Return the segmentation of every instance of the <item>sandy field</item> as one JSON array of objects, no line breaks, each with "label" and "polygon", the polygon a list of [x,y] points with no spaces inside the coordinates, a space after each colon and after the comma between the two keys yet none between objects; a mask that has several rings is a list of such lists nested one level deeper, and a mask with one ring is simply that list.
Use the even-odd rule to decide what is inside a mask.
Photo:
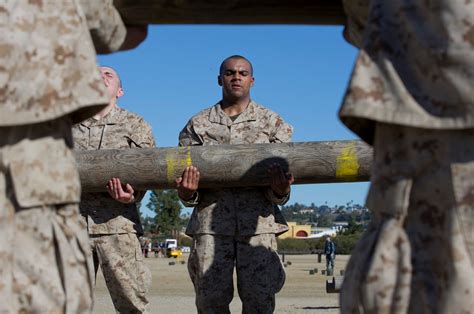
[{"label": "sandy field", "polygon": [[[321,270],[325,268],[325,260],[323,255],[322,263],[317,263],[317,255],[287,255],[284,260],[292,262],[286,268],[286,281],[284,287],[276,296],[276,306],[275,313],[339,313],[338,294],[327,294],[325,290],[325,282],[328,277],[321,275]],[[152,285],[149,292],[150,308],[150,313],[196,313],[194,302],[194,290],[187,271],[187,264],[179,264],[171,265],[167,264],[173,259],[151,257],[144,260],[152,273]],[[102,275],[99,270],[95,292],[95,305],[93,313],[115,313],[111,300]],[[339,275],[344,268],[348,260],[348,256],[337,256],[334,274]],[[235,295],[230,307],[232,313],[241,313],[241,303],[235,286]],[[318,269],[317,273],[310,275],[309,270],[313,270]],[[183,260],[187,262],[188,254],[185,254]]]}]

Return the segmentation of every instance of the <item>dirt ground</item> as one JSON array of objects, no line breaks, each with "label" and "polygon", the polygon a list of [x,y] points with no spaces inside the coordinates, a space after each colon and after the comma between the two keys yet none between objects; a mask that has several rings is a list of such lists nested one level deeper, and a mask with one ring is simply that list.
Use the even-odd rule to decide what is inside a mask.
[{"label": "dirt ground", "polygon": [[[321,270],[325,268],[325,261],[323,256],[322,263],[317,263],[317,255],[286,255],[285,260],[292,263],[286,267],[286,281],[284,287],[276,296],[276,306],[275,313],[339,313],[338,294],[327,294],[325,290],[325,282],[328,277],[321,275]],[[187,271],[187,264],[167,265],[172,259],[151,257],[144,260],[153,274],[152,285],[149,292],[150,308],[150,313],[176,313],[181,314],[196,313],[194,302],[194,290]],[[99,271],[95,293],[95,305],[93,313],[115,313],[108,291],[101,273]],[[337,256],[334,274],[339,275],[344,268],[348,260],[348,256]],[[241,302],[236,291],[230,307],[232,313],[241,313]],[[317,268],[318,272],[311,276],[309,271]],[[187,261],[188,254],[185,254],[183,260]]]}]

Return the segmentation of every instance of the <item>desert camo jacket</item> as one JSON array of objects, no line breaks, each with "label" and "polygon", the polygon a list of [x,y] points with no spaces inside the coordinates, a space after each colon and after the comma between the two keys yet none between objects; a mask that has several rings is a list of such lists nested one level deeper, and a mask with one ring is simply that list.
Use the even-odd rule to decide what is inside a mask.
[{"label": "desert camo jacket", "polygon": [[343,122],[365,140],[371,142],[373,137],[375,121],[385,123],[432,129],[463,129],[474,128],[474,1],[456,0],[447,0],[425,1],[345,0],[344,5],[348,20],[345,32],[346,38],[361,49],[358,56],[340,113]]},{"label": "desert camo jacket", "polygon": [[108,103],[108,96],[96,64],[96,53],[118,50],[125,39],[126,29],[111,0],[96,1],[76,0],[66,1],[26,0],[0,1],[0,126],[13,126],[43,122],[70,115],[73,121],[78,122],[93,115]]},{"label": "desert camo jacket", "polygon": [[[107,115],[100,120],[90,118],[74,126],[73,131],[73,135],[75,143],[75,149],[82,150],[121,149],[155,147],[155,142],[152,133],[151,127],[139,116],[133,113],[115,106]],[[142,229],[139,218],[139,215],[136,203],[126,204],[121,203],[111,198],[107,192],[101,193],[83,193],[80,205],[81,214],[86,217],[89,234],[135,233],[142,234]],[[143,192],[135,192],[137,203],[143,196]]]},{"label": "desert camo jacket", "polygon": [[[200,189],[198,199],[184,204],[188,206],[196,205],[186,231],[187,235],[200,234],[237,235],[251,235],[269,233],[280,234],[288,230],[286,222],[276,204],[285,204],[289,196],[280,199],[276,198],[270,188],[243,188]],[[220,102],[192,117],[179,135],[179,146],[202,145],[237,144],[276,143],[289,142],[294,128],[288,124],[276,113],[256,103],[251,101],[246,109],[233,122],[220,106]]]}]

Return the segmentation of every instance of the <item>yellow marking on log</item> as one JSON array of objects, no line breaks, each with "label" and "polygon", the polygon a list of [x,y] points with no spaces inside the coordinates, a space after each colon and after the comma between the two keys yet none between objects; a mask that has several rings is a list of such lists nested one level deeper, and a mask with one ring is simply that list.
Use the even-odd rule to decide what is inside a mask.
[{"label": "yellow marking on log", "polygon": [[174,183],[176,178],[178,178],[182,173],[185,167],[192,165],[192,160],[191,156],[190,147],[179,147],[177,151],[173,151],[168,153],[166,157],[167,169],[167,177],[168,183]]},{"label": "yellow marking on log", "polygon": [[340,155],[336,159],[336,178],[340,181],[353,181],[357,179],[358,172],[359,168],[359,163],[357,154],[355,146],[356,146],[354,142],[350,142],[346,147],[342,148]]}]

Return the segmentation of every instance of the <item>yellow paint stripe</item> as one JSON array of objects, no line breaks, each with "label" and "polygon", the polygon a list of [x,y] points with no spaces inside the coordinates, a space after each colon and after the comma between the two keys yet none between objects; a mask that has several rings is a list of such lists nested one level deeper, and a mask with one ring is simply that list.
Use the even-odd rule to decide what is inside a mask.
[{"label": "yellow paint stripe", "polygon": [[358,172],[360,167],[354,142],[351,142],[344,147],[339,155],[336,159],[336,178],[340,181],[353,181],[357,178]]},{"label": "yellow paint stripe", "polygon": [[177,150],[168,152],[166,156],[167,172],[167,177],[168,183],[172,183],[176,181],[174,180],[181,175],[185,167],[192,165],[192,160],[191,156],[190,147],[179,147]]}]

